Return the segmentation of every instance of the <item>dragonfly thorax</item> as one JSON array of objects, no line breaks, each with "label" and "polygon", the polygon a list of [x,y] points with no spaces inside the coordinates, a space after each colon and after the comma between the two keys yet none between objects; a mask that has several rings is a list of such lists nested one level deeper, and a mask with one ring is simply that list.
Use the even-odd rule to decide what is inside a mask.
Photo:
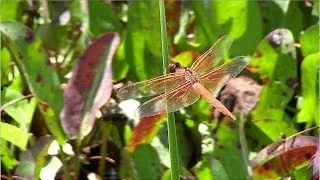
[{"label": "dragonfly thorax", "polygon": [[199,82],[199,78],[197,74],[193,71],[188,68],[187,68],[185,73],[185,77],[186,81],[191,82],[192,84],[196,82]]}]

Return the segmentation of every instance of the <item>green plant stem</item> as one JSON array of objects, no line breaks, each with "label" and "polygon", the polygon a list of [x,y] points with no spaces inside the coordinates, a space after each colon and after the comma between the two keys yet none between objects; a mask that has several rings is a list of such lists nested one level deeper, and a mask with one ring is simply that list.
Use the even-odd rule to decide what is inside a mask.
[{"label": "green plant stem", "polygon": [[64,176],[65,179],[67,180],[71,180],[69,165],[67,162],[66,157],[66,155],[63,151],[63,147],[64,146],[60,145],[61,152],[60,153],[60,158],[63,164]]},{"label": "green plant stem", "polygon": [[73,173],[74,171],[74,178],[72,179],[80,179],[78,178],[79,176],[81,165],[81,158],[80,160],[81,156],[80,158],[81,154],[81,149],[82,139],[78,137],[76,140],[76,149],[75,156],[74,169]]},{"label": "green plant stem", "polygon": [[99,125],[102,127],[103,127],[102,132],[103,132],[102,136],[102,140],[101,144],[100,153],[101,157],[99,161],[98,172],[99,175],[103,180],[104,176],[105,168],[106,160],[105,160],[107,156],[107,148],[108,138],[110,130],[110,125],[108,125],[108,123],[103,122]]},{"label": "green plant stem", "polygon": [[[170,153],[171,169],[171,179],[174,180],[179,180],[180,176],[179,167],[179,161],[177,144],[176,131],[175,122],[175,118],[173,113],[167,113],[167,120],[168,133],[169,149]],[[165,75],[167,72],[169,55],[168,57],[168,44],[167,39],[166,22],[165,9],[164,0],[159,0],[160,17],[161,37],[162,53],[163,67],[163,71]]]},{"label": "green plant stem", "polygon": [[239,138],[241,146],[241,151],[245,165],[245,166],[247,169],[247,179],[252,179],[252,170],[250,166],[249,158],[249,153],[247,145],[246,137],[245,132],[245,124],[246,120],[247,119],[243,118],[243,115],[240,115],[239,118]]}]

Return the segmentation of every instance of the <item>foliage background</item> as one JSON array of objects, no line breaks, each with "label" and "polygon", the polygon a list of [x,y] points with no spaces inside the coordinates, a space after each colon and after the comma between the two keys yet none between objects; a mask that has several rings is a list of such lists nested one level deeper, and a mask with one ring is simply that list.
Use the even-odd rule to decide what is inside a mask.
[{"label": "foliage background", "polygon": [[[44,1],[1,0],[1,106],[31,93],[36,96],[18,102],[3,109],[1,113],[1,169],[3,177],[15,176],[68,177],[65,172],[72,172],[77,165],[82,164],[79,174],[85,176],[95,173],[106,178],[169,179],[169,167],[165,119],[161,116],[147,122],[153,127],[132,136],[132,131],[136,124],[127,113],[136,103],[131,101],[121,102],[116,96],[116,92],[120,85],[130,80],[134,82],[153,78],[162,74],[161,47],[158,1]],[[201,179],[245,179],[251,176],[247,168],[250,159],[264,147],[280,139],[282,134],[289,136],[305,129],[319,125],[319,86],[318,82],[319,60],[319,1],[293,1],[287,0],[249,1],[181,1],[167,0],[166,4],[167,24],[170,56],[172,60],[186,66],[190,66],[196,57],[212,46],[219,37],[228,34],[235,39],[228,55],[230,58],[241,55],[250,55],[252,58],[249,66],[233,81],[217,94],[219,99],[236,114],[239,120],[235,123],[223,117],[204,101],[200,100],[191,106],[175,113],[176,119],[180,160],[182,171],[185,176]],[[113,60],[112,70],[113,92],[110,99],[100,110],[92,130],[82,141],[80,148],[75,140],[69,140],[67,145],[62,146],[67,139],[60,124],[60,113],[63,106],[63,91],[79,58],[93,41],[106,32],[117,32],[120,37],[120,44]],[[312,173],[305,167],[295,171],[296,164],[287,171],[281,174],[275,170],[286,168],[274,166],[261,176],[265,179],[271,170],[273,177],[290,175],[295,178],[310,177]],[[31,43],[19,43],[25,38],[17,35],[23,31],[25,26],[31,29],[36,40]],[[65,150],[55,153],[47,152],[48,147],[55,138]],[[13,52],[19,47],[24,53],[23,59]],[[309,131],[309,136],[318,136],[317,131]],[[124,147],[131,147],[133,151],[127,151]],[[23,63],[25,68],[19,68],[19,63]],[[19,42],[12,46],[9,42]],[[249,144],[246,149],[244,140]],[[141,141],[145,144],[137,146]],[[50,111],[46,110],[49,103]],[[253,175],[258,177],[255,170]]]}]

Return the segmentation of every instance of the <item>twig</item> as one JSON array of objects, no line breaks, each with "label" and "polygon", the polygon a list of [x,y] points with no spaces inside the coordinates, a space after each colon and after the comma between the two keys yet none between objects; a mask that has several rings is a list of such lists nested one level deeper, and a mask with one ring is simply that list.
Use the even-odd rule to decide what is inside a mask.
[{"label": "twig", "polygon": [[0,113],[6,108],[9,106],[14,104],[25,99],[29,98],[34,96],[34,94],[30,94],[25,96],[24,96],[20,98],[18,98],[7,103],[6,103],[0,107]]}]

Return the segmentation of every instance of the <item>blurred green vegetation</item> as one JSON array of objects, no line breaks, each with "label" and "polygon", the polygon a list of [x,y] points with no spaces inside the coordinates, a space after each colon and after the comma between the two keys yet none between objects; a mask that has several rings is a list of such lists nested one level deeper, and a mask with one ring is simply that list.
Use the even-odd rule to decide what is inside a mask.
[{"label": "blurred green vegetation", "polygon": [[[162,75],[162,63],[159,12],[158,1],[153,0],[117,1],[108,0],[80,1],[52,1],[2,0],[0,9],[1,53],[1,169],[3,177],[19,176],[34,179],[50,177],[71,179],[77,177],[87,177],[94,174],[106,179],[126,178],[131,179],[170,179],[169,155],[166,124],[163,118],[154,119],[145,132],[131,135],[136,123],[128,113],[135,103],[127,105],[116,97],[116,92],[123,83],[146,80]],[[249,179],[256,177],[248,168],[248,162],[264,147],[280,140],[283,135],[290,136],[319,124],[319,66],[320,62],[319,43],[319,0],[296,1],[286,0],[252,1],[248,0],[208,1],[204,0],[186,1],[165,0],[169,49],[171,60],[189,67],[197,57],[211,47],[218,38],[224,35],[230,36],[235,40],[228,53],[229,58],[241,55],[251,55],[250,65],[238,76],[250,78],[254,82],[238,88],[232,83],[217,93],[218,99],[236,115],[238,120],[233,122],[223,117],[203,100],[175,113],[181,174],[184,178],[213,179]],[[63,94],[64,89],[76,67],[78,61],[90,44],[107,32],[116,32],[120,38],[120,44],[113,59],[112,66],[108,64],[106,68],[112,71],[113,87],[109,86],[107,91],[112,92],[110,100],[97,112],[93,127],[85,127],[91,132],[80,140],[69,139],[61,126],[61,112],[65,104]],[[298,180],[300,175],[308,178],[312,174],[305,163],[303,168],[290,167],[286,175]],[[88,67],[95,78],[91,88],[97,90],[102,82],[104,69]],[[87,100],[94,105],[96,96],[91,94],[95,90],[83,95],[83,101]],[[131,146],[130,138],[145,143],[135,147]],[[305,135],[318,137],[318,130],[310,130]],[[109,55],[109,48],[106,53],[100,56],[98,61],[104,61]],[[234,82],[248,82],[237,77]],[[271,178],[279,178],[280,174],[275,173]],[[248,143],[248,147],[243,143],[244,138]],[[259,178],[269,178],[260,174]],[[242,88],[244,93],[240,94]]]}]

